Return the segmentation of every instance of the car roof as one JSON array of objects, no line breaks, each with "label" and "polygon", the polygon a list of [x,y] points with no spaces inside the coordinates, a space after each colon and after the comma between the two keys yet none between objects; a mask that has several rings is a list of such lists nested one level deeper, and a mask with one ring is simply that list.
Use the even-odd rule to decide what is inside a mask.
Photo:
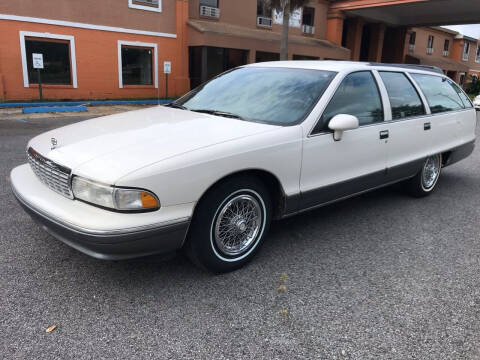
[{"label": "car roof", "polygon": [[245,65],[251,67],[270,67],[293,68],[307,69],[322,70],[340,72],[348,72],[362,70],[370,70],[374,69],[379,70],[403,71],[424,73],[444,76],[443,71],[439,68],[432,66],[428,66],[404,64],[393,64],[364,62],[344,61],[328,60],[293,60],[291,61],[277,61],[257,63]]}]

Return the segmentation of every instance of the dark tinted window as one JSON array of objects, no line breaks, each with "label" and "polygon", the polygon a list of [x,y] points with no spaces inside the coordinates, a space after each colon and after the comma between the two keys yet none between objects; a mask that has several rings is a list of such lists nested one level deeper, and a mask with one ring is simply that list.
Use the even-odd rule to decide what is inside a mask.
[{"label": "dark tinted window", "polygon": [[379,72],[387,90],[390,101],[392,112],[392,119],[398,119],[416,116],[426,114],[420,98],[414,87],[408,79],[405,74],[394,72]]},{"label": "dark tinted window", "polygon": [[355,116],[358,118],[360,125],[368,124],[383,121],[383,109],[379,92],[372,73],[367,70],[362,72],[357,72],[347,75],[337,90],[324,112],[315,132],[327,130],[329,121],[336,115],[341,114],[347,114]]},{"label": "dark tinted window", "polygon": [[194,90],[175,102],[193,111],[201,110],[226,112],[240,116],[246,120],[262,122],[278,125],[288,125],[302,121],[311,110],[332,80],[336,73],[327,71],[287,68],[249,67],[244,67],[232,70],[217,77]]},{"label": "dark tinted window", "polygon": [[122,76],[124,85],[153,85],[152,60],[152,49],[146,48],[129,47],[123,46],[122,49]]},{"label": "dark tinted window", "polygon": [[438,113],[448,111],[456,110],[464,108],[464,106],[457,92],[448,79],[438,76],[419,74],[411,74],[420,87],[426,98],[432,113]]},{"label": "dark tinted window", "polygon": [[44,67],[41,71],[41,81],[45,84],[71,84],[70,55],[70,45],[68,41],[47,41],[30,39],[25,41],[26,52],[29,83],[38,83],[38,78],[37,69],[33,69],[33,64],[32,53],[38,53],[43,54]]}]

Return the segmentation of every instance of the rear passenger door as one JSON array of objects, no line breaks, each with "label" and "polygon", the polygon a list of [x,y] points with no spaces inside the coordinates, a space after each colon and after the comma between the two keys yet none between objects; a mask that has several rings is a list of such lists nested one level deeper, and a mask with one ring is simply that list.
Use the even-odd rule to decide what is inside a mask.
[{"label": "rear passenger door", "polygon": [[[302,195],[301,205],[303,209],[335,200],[379,186],[385,182],[385,173],[387,148],[386,139],[387,133],[381,135],[385,130],[383,105],[377,83],[371,71],[359,71],[346,75],[330,100],[318,122],[310,134],[304,141],[303,156],[300,184]],[[328,127],[329,121],[337,114],[346,114],[356,116],[359,120],[360,127],[356,129],[345,131],[340,141],[335,141]]]},{"label": "rear passenger door", "polygon": [[390,105],[391,111],[391,118],[387,122],[389,133],[387,163],[387,182],[391,182],[414,175],[420,169],[424,159],[431,150],[432,141],[430,120],[427,114],[427,109],[423,103],[421,94],[407,74],[403,72],[387,71],[378,71],[379,74],[385,87]]}]

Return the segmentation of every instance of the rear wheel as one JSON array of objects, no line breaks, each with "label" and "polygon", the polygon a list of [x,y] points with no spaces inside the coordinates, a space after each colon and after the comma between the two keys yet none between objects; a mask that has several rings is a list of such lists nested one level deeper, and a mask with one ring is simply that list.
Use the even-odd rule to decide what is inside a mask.
[{"label": "rear wheel", "polygon": [[442,158],[441,154],[436,154],[429,157],[425,159],[422,169],[416,176],[406,182],[408,192],[409,190],[410,194],[416,197],[423,197],[428,195],[432,193],[436,187],[436,185],[440,176],[442,165]]},{"label": "rear wheel", "polygon": [[197,206],[190,229],[186,247],[187,254],[193,262],[210,271],[217,273],[232,271],[242,266],[250,260],[258,250],[268,230],[271,220],[271,202],[270,195],[264,184],[255,178],[247,177],[235,177],[222,182],[206,194]]}]

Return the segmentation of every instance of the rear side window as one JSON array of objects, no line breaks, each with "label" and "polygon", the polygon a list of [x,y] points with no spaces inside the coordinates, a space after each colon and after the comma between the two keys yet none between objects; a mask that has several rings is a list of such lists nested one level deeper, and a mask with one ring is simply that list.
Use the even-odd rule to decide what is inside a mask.
[{"label": "rear side window", "polygon": [[430,107],[432,113],[438,113],[455,110],[463,109],[464,107],[463,103],[454,87],[450,84],[448,79],[437,76],[421,74],[411,74],[420,87],[426,98]]},{"label": "rear side window", "polygon": [[396,72],[380,72],[380,75],[387,90],[392,110],[392,119],[399,119],[417,116],[425,114],[425,110],[421,100],[417,92],[405,74]]},{"label": "rear side window", "polygon": [[465,108],[472,108],[473,106],[470,100],[463,90],[461,90],[459,86],[454,82],[450,80],[447,80],[449,83],[454,89],[458,94],[462,101]]},{"label": "rear side window", "polygon": [[318,132],[324,130],[328,130],[328,123],[335,115],[342,114],[349,114],[357,117],[360,125],[364,125],[383,121],[383,109],[378,88],[374,78],[370,71],[354,72],[346,76],[342,82],[326,108],[319,123],[313,132]]}]

